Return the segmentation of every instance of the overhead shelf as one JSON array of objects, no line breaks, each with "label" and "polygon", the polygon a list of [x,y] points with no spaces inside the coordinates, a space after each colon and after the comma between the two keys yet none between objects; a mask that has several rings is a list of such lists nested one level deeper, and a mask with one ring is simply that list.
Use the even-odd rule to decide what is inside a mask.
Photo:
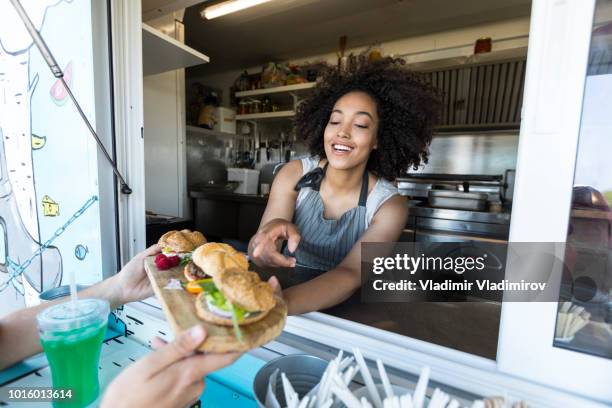
[{"label": "overhead shelf", "polygon": [[209,57],[144,23],[143,22],[142,27],[143,74],[145,76],[159,74],[165,72],[197,65],[209,62]]},{"label": "overhead shelf", "polygon": [[270,112],[250,114],[236,115],[236,120],[259,120],[261,121],[266,120],[270,120],[288,118],[295,116],[295,111],[291,110],[285,111]]},{"label": "overhead shelf", "polygon": [[308,82],[306,83],[296,84],[277,87],[269,88],[265,88],[253,90],[236,92],[235,96],[240,98],[279,94],[288,93],[299,93],[297,92],[311,89],[316,86],[316,82]]},{"label": "overhead shelf", "polygon": [[527,47],[516,48],[490,52],[434,60],[421,62],[409,63],[408,66],[411,70],[424,72],[452,68],[467,67],[477,65],[508,62],[525,59],[527,55]]}]

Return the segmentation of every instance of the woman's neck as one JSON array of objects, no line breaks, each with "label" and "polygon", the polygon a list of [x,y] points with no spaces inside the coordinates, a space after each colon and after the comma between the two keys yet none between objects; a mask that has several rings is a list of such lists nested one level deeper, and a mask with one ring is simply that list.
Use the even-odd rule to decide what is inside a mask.
[{"label": "woman's neck", "polygon": [[351,192],[360,187],[362,183],[363,174],[367,165],[365,164],[346,170],[336,169],[330,166],[328,166],[324,180],[334,192]]}]

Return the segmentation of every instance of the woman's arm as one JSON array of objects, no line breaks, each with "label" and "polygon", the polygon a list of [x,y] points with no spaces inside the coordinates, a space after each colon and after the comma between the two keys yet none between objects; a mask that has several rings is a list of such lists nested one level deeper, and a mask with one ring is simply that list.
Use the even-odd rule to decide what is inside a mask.
[{"label": "woman's arm", "polygon": [[295,259],[283,256],[280,252],[280,246],[283,240],[288,240],[288,247],[291,252],[295,251],[300,240],[299,232],[292,222],[298,193],[293,188],[302,176],[302,166],[300,160],[288,162],[275,177],[265,211],[262,217],[258,231],[251,239],[248,246],[248,251],[251,258],[258,266],[281,266],[292,267],[295,263]]},{"label": "woman's arm", "polygon": [[[37,306],[19,310],[0,319],[0,370],[26,358],[42,351],[37,327],[36,316],[42,310],[50,306],[67,301],[69,296],[52,302],[44,303]],[[112,310],[124,303],[140,300],[151,296],[153,292],[144,269],[144,259],[159,252],[157,245],[153,246],[135,256],[132,260],[125,265],[119,273],[97,284],[79,292],[79,297],[103,299],[108,301]]]},{"label": "woman's arm", "polygon": [[407,220],[408,210],[405,197],[399,196],[394,196],[382,205],[373,218],[371,224],[340,264],[335,268],[309,281],[284,290],[283,295],[287,303],[290,315],[300,314],[332,307],[342,302],[352,295],[361,283],[361,242],[395,242],[399,238]]}]

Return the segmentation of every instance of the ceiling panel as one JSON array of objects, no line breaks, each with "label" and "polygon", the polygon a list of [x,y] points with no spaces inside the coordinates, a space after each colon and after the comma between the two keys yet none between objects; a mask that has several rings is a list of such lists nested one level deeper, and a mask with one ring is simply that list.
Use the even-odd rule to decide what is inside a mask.
[{"label": "ceiling panel", "polygon": [[212,63],[196,68],[192,73],[203,74],[243,68],[261,64],[270,60],[282,60],[337,51],[339,36],[347,35],[349,48],[402,38],[519,17],[529,16],[531,0],[279,0],[275,0],[259,6],[212,20],[206,20],[199,16],[204,4],[187,8],[184,19],[187,44],[209,56]]}]

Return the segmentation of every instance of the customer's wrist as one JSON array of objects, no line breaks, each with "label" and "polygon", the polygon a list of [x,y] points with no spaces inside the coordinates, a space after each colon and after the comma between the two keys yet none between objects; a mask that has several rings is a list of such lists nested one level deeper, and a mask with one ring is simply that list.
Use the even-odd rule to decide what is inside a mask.
[{"label": "customer's wrist", "polygon": [[88,288],[81,293],[85,297],[89,297],[101,299],[109,301],[111,311],[124,303],[123,298],[123,290],[120,284],[118,275],[114,275]]}]

